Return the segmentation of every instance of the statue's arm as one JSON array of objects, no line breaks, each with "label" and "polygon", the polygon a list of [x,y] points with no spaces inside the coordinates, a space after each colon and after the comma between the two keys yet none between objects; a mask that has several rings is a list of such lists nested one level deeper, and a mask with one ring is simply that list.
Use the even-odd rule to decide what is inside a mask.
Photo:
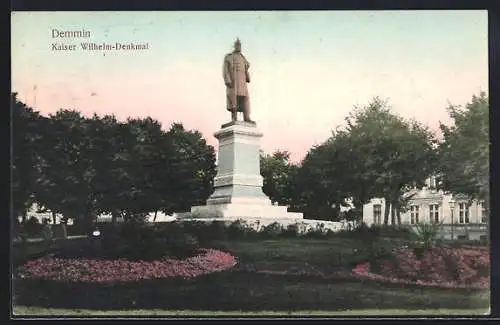
[{"label": "statue's arm", "polygon": [[225,85],[229,85],[232,84],[232,80],[230,70],[230,64],[228,60],[228,59],[227,55],[224,59],[223,68],[223,77]]},{"label": "statue's arm", "polygon": [[250,77],[249,68],[250,64],[246,59],[245,61],[245,65],[246,81],[248,83],[250,83],[251,78]]},{"label": "statue's arm", "polygon": [[250,76],[250,75],[248,70],[246,70],[246,82],[249,83],[250,83],[250,79],[251,81]]}]

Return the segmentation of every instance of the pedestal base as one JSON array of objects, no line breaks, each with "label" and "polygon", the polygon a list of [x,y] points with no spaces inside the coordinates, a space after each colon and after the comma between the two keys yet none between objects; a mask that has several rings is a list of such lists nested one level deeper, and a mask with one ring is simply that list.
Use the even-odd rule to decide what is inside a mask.
[{"label": "pedestal base", "polygon": [[219,142],[217,174],[214,180],[214,191],[207,201],[205,206],[198,206],[192,207],[188,218],[195,219],[217,218],[228,219],[249,219],[247,218],[286,220],[300,220],[304,217],[302,213],[288,212],[286,206],[274,206],[262,190],[263,179],[260,173],[260,149],[259,140],[263,135],[254,123],[233,121],[222,125],[221,129],[214,134]]},{"label": "pedestal base", "polygon": [[[276,217],[240,217],[230,216],[228,212],[225,217],[215,217],[217,216],[199,218],[189,213],[179,216],[178,220],[184,222],[202,222],[206,223],[221,222],[228,226],[235,222],[243,222],[248,227],[261,232],[263,228],[272,224],[277,223],[284,229],[286,229],[291,225],[295,225],[298,233],[303,234],[312,231],[320,231],[325,232],[330,231],[337,232],[343,230],[353,229],[355,227],[347,223],[317,220],[307,219],[303,219],[301,213],[298,213],[295,218],[294,213],[287,213],[286,216]],[[193,210],[197,211],[205,216],[212,212],[206,211],[207,206],[203,206]]]},{"label": "pedestal base", "polygon": [[213,204],[202,206],[195,206],[191,208],[191,216],[197,218],[211,217],[214,218],[243,219],[251,219],[255,218],[262,219],[295,219],[299,222],[303,217],[303,213],[288,212],[286,206],[277,206],[261,204],[230,203],[223,203],[221,204]]}]

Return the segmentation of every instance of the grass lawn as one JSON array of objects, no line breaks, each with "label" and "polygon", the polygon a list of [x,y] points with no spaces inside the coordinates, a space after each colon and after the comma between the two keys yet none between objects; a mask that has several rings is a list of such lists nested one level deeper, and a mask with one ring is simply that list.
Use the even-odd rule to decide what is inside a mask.
[{"label": "grass lawn", "polygon": [[301,311],[299,310],[286,312],[272,311],[259,311],[255,312],[235,311],[213,311],[179,310],[145,309],[119,310],[100,310],[78,309],[62,309],[31,307],[14,307],[14,314],[19,316],[28,315],[59,316],[96,316],[100,317],[113,316],[135,316],[139,317],[156,316],[208,316],[268,316],[272,317],[287,316],[381,316],[454,316],[468,316],[489,315],[489,309],[468,309],[464,310],[456,309],[431,309],[425,310],[403,309],[368,309],[337,311],[307,310]]},{"label": "grass lawn", "polygon": [[[428,288],[410,285],[390,284],[356,279],[348,276],[351,266],[367,258],[366,250],[361,249],[358,241],[348,238],[335,237],[326,239],[291,239],[215,242],[213,246],[230,252],[239,258],[239,264],[230,271],[211,274],[192,279],[164,279],[143,281],[136,283],[106,284],[70,284],[36,280],[15,280],[14,285],[15,314],[20,315],[175,315],[259,315],[263,316],[294,315],[338,315],[342,316],[397,315],[486,315],[489,309],[489,290],[448,289]],[[381,240],[379,245],[386,245],[389,250],[395,243],[391,240]]]}]

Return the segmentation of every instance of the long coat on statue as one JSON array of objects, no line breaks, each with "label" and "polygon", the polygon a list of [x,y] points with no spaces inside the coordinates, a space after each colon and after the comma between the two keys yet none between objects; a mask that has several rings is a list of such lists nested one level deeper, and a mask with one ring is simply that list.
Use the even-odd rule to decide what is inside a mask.
[{"label": "long coat on statue", "polygon": [[[249,68],[250,64],[242,54],[237,52],[227,54],[224,58],[223,69],[223,76],[226,86],[227,110],[230,111],[237,106],[237,111],[242,112],[245,108],[249,113],[250,109],[250,104],[247,83],[250,82]],[[242,105],[238,105],[237,96],[244,96]],[[229,83],[232,87],[227,87]]]}]

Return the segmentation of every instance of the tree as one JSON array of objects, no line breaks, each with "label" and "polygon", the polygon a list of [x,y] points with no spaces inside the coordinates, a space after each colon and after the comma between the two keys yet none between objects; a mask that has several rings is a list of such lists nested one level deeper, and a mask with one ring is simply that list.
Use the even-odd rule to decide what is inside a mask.
[{"label": "tree", "polygon": [[93,147],[88,132],[88,122],[79,112],[72,110],[60,110],[55,114],[48,117],[40,127],[41,139],[39,143],[39,159],[40,177],[37,182],[35,195],[38,202],[43,206],[49,209],[54,213],[59,213],[72,218],[86,227],[90,227],[95,218],[96,202],[95,192],[93,188],[96,171],[93,161],[99,153]]},{"label": "tree", "polygon": [[[117,166],[121,161],[118,153],[129,150],[122,145],[123,141],[120,141],[128,135],[120,133],[121,125],[113,115],[106,115],[102,117],[95,114],[87,121],[85,130],[89,138],[89,150],[93,157],[92,162],[95,172],[92,185],[92,189],[95,200],[95,212],[97,215],[105,213],[109,213],[113,216],[112,220],[113,224],[121,213],[124,202],[129,202],[123,196],[123,190],[128,191],[129,187],[122,182],[124,175],[116,175]],[[128,169],[118,170],[126,174]]]},{"label": "tree", "polygon": [[[181,124],[173,124],[168,132],[163,131],[159,122],[149,117],[140,119],[129,119],[124,123],[111,123],[106,127],[102,129],[103,135],[110,141],[108,155],[102,158],[107,167],[101,174],[103,187],[100,191],[101,195],[101,205],[100,211],[111,213],[114,221],[118,215],[128,220],[133,216],[151,212],[163,211],[168,214],[187,209],[193,205],[204,203],[213,190],[213,179],[215,175],[215,154],[213,148],[207,144],[198,131],[186,131]],[[106,184],[114,184],[112,191]]]},{"label": "tree", "polygon": [[90,118],[83,117],[77,110],[61,110],[45,118],[16,99],[16,94],[11,94],[14,128],[14,153],[13,162],[14,208],[16,216],[22,214],[32,202],[37,202],[41,207],[74,219],[86,227],[90,227],[98,214],[111,212],[114,222],[118,216],[128,218],[148,212],[162,210],[168,213],[179,211],[204,202],[213,191],[213,179],[215,175],[215,152],[213,147],[209,146],[198,131],[186,131],[181,124],[174,124],[168,132],[163,131],[160,123],[150,117],[134,119],[130,118],[124,123],[118,122],[112,114],[101,117],[96,114]]},{"label": "tree", "polygon": [[294,197],[294,191],[293,186],[295,177],[297,173],[298,166],[290,162],[290,152],[277,150],[272,154],[267,154],[261,153],[260,158],[260,172],[263,179],[263,192],[270,198],[272,202],[276,202],[281,205],[293,205]]},{"label": "tree", "polygon": [[163,211],[167,214],[177,211],[187,211],[192,205],[203,205],[213,191],[213,181],[216,174],[215,157],[215,153],[214,148],[206,143],[206,141],[198,131],[187,131],[181,123],[174,123],[168,132],[166,141],[172,146],[171,155],[168,159],[168,165],[170,168],[170,181],[166,190],[168,194],[168,204],[164,206]]},{"label": "tree", "polygon": [[40,114],[17,99],[17,93],[11,93],[11,99],[12,121],[12,132],[13,136],[12,143],[12,184],[13,206],[13,217],[17,218],[22,215],[24,224],[27,210],[34,201],[33,194],[37,177],[37,141],[39,141],[39,124],[41,120]]},{"label": "tree", "polygon": [[149,117],[142,119],[129,119],[128,124],[136,140],[134,147],[132,149],[131,166],[135,166],[130,171],[133,176],[136,192],[132,194],[135,212],[148,212],[155,211],[155,213],[169,204],[168,197],[169,192],[168,187],[172,185],[172,176],[176,172],[169,163],[169,158],[175,156],[175,152],[172,144],[167,135],[161,128],[161,123]]},{"label": "tree", "polygon": [[341,218],[340,209],[343,206],[349,206],[349,202],[352,191],[350,189],[359,188],[353,183],[354,179],[350,176],[351,160],[356,160],[344,134],[334,132],[330,138],[322,144],[314,147],[308,152],[297,173],[295,184],[295,188],[298,193],[298,205],[304,212],[305,218],[310,218],[326,220],[336,220]]},{"label": "tree", "polygon": [[311,150],[306,157],[299,173],[300,186],[303,190],[303,200],[312,214],[321,215],[329,214],[335,217],[340,211],[340,206],[348,206],[349,200],[357,211],[373,197],[383,197],[386,201],[386,209],[384,215],[384,223],[388,225],[390,207],[392,206],[392,223],[400,222],[400,213],[404,206],[402,195],[412,187],[424,183],[425,179],[435,170],[435,136],[423,125],[414,121],[407,121],[391,113],[388,102],[375,97],[367,106],[357,107],[346,119],[346,126],[337,129],[327,141]]},{"label": "tree", "polygon": [[466,195],[471,199],[476,199],[484,201],[486,209],[489,209],[489,99],[485,92],[481,92],[478,96],[474,95],[471,101],[463,107],[449,104],[448,111],[454,122],[452,126],[440,125],[444,140],[439,145],[439,155],[440,187],[452,193]]},{"label": "tree", "polygon": [[100,153],[93,162],[97,171],[94,186],[98,204],[97,208],[99,213],[111,213],[113,224],[119,216],[128,221],[135,216],[160,209],[162,205],[162,199],[165,194],[163,189],[170,180],[163,175],[171,171],[168,165],[156,159],[165,150],[162,140],[165,136],[160,123],[152,118],[136,119],[129,118],[125,123],[118,122],[114,116],[105,116],[101,118],[95,115],[90,122],[88,132],[92,145]]},{"label": "tree", "polygon": [[436,142],[435,135],[424,125],[415,121],[404,119],[392,113],[387,101],[376,98],[367,106],[357,108],[347,119],[347,127],[345,131],[350,139],[351,144],[358,152],[358,157],[363,157],[354,162],[352,167],[353,177],[363,180],[363,186],[368,187],[368,197],[384,197],[386,202],[386,209],[384,215],[384,224],[388,224],[389,208],[392,207],[391,224],[400,223],[400,213],[404,203],[401,197],[412,187],[420,187],[430,175],[435,172],[436,164]]}]

